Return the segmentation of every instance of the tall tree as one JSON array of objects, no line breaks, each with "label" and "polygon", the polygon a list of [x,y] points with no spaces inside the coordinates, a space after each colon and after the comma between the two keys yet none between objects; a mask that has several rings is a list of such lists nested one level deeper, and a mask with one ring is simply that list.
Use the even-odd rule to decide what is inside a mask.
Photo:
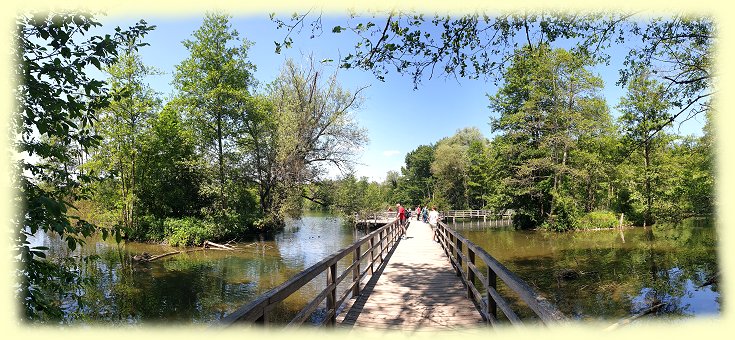
[{"label": "tall tree", "polygon": [[491,99],[491,108],[500,115],[492,121],[493,130],[501,132],[500,152],[508,159],[511,170],[507,175],[506,181],[512,190],[516,190],[514,205],[532,216],[536,223],[549,222],[550,226],[562,228],[569,227],[577,208],[572,199],[569,178],[576,173],[569,155],[577,146],[579,139],[598,130],[598,126],[609,119],[607,108],[599,93],[602,87],[602,81],[586,69],[589,65],[585,59],[581,59],[562,49],[553,50],[546,46],[533,47],[527,46],[519,50],[505,74],[505,83]]},{"label": "tall tree", "polygon": [[431,167],[431,171],[435,179],[435,188],[453,209],[465,209],[469,207],[470,199],[468,187],[470,164],[470,159],[468,151],[473,142],[487,143],[479,129],[473,127],[459,130],[452,136],[441,140],[437,143]]},{"label": "tall tree", "polygon": [[654,196],[652,189],[652,182],[657,175],[654,167],[652,156],[657,146],[661,146],[661,138],[656,137],[656,132],[660,131],[662,126],[668,125],[669,109],[671,105],[664,85],[653,79],[647,69],[641,69],[629,84],[627,94],[621,98],[618,108],[622,114],[620,118],[621,125],[626,142],[631,150],[641,150],[643,158],[643,194],[645,198],[644,225],[649,225],[654,223],[651,216]]},{"label": "tall tree", "polygon": [[120,203],[120,222],[127,232],[132,232],[136,223],[135,213],[137,200],[137,163],[141,148],[141,136],[146,133],[148,121],[160,107],[158,96],[145,82],[145,77],[156,74],[155,70],[143,64],[136,50],[137,41],[130,41],[124,48],[116,63],[106,68],[108,79],[113,97],[108,107],[100,112],[99,122],[96,126],[98,134],[101,138],[100,146],[94,151],[93,156],[86,166],[99,172],[109,174],[118,192],[117,199]]},{"label": "tall tree", "polygon": [[489,187],[491,187],[490,178],[491,164],[487,152],[487,143],[481,140],[472,140],[467,150],[468,165],[467,174],[467,189],[468,205],[470,209],[483,209],[487,208],[487,202],[489,198]]},{"label": "tall tree", "polygon": [[241,132],[236,140],[240,157],[242,172],[249,182],[257,183],[260,206],[260,213],[265,215],[269,214],[271,209],[275,204],[274,200],[280,184],[278,164],[279,139],[278,130],[278,118],[274,111],[274,104],[267,98],[258,94],[247,99],[241,109]]},{"label": "tall tree", "polygon": [[218,193],[218,207],[227,208],[226,186],[228,170],[233,166],[226,163],[228,153],[234,152],[234,138],[241,123],[240,108],[250,95],[249,90],[255,83],[252,74],[256,68],[248,59],[248,49],[252,44],[245,39],[240,40],[238,31],[232,29],[227,15],[208,13],[205,17],[202,26],[193,33],[193,39],[187,39],[183,43],[189,52],[189,57],[176,66],[174,77],[174,84],[187,108],[187,117],[196,129],[200,138],[200,150],[207,155],[215,169],[215,186]]},{"label": "tall tree", "polygon": [[[112,35],[84,37],[94,28],[102,25],[91,15],[82,13],[49,13],[45,15],[39,14],[22,15],[17,18],[14,38],[18,42],[13,54],[16,60],[15,75],[19,81],[14,93],[18,103],[12,123],[14,138],[13,144],[21,158],[14,164],[15,172],[13,185],[19,194],[15,201],[19,208],[14,222],[17,234],[15,246],[18,253],[19,269],[17,273],[19,280],[18,295],[24,319],[61,319],[62,311],[57,301],[68,291],[62,288],[66,284],[79,284],[79,276],[58,265],[45,259],[45,247],[31,245],[28,238],[39,233],[55,233],[61,236],[72,251],[96,230],[95,226],[74,216],[72,203],[86,195],[81,189],[95,178],[73,166],[74,152],[83,152],[98,145],[100,139],[94,132],[93,126],[99,112],[109,105],[110,96],[104,82],[87,74],[87,67],[101,68],[115,63],[119,47],[144,35],[154,28],[141,21],[127,30],[118,30]],[[103,237],[110,231],[102,228]],[[119,230],[114,230],[116,236],[120,237]]]},{"label": "tall tree", "polygon": [[302,186],[317,180],[326,174],[331,165],[346,174],[351,169],[355,153],[363,146],[367,139],[365,130],[359,127],[354,118],[354,113],[360,106],[362,99],[360,94],[364,87],[352,92],[344,90],[337,80],[336,74],[325,78],[320,69],[315,66],[313,59],[302,69],[291,60],[287,60],[278,78],[268,86],[268,96],[274,106],[274,112],[277,118],[277,150],[276,171],[281,190],[274,193],[271,207],[266,207],[266,211],[278,218],[283,202],[291,195],[303,195]]},{"label": "tall tree", "polygon": [[404,182],[408,197],[411,197],[411,201],[404,203],[416,204],[425,203],[431,199],[433,190],[432,181],[431,165],[434,160],[434,145],[420,145],[405,156],[405,167],[401,167],[401,172],[404,178]]}]

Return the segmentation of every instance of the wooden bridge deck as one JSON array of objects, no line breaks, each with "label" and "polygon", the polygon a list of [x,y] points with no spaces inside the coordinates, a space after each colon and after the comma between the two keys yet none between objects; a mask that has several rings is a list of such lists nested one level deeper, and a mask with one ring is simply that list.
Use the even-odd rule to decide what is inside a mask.
[{"label": "wooden bridge deck", "polygon": [[432,231],[429,225],[413,219],[407,231],[407,237],[400,242],[392,254],[386,259],[387,265],[375,274],[365,286],[357,299],[352,300],[352,305],[347,307],[338,320],[339,326],[347,328],[392,329],[408,331],[425,330],[453,330],[485,327],[485,323],[473,304],[466,296],[466,290],[438,243],[432,241]]}]

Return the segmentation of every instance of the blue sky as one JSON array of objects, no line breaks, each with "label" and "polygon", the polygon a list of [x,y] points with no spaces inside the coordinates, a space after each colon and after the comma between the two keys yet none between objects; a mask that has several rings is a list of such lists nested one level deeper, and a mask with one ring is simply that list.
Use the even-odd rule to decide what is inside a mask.
[{"label": "blue sky", "polygon": [[[384,83],[378,80],[369,71],[337,70],[339,80],[344,88],[352,90],[369,85],[363,92],[365,99],[362,106],[354,114],[360,125],[368,131],[369,141],[357,158],[356,174],[381,182],[389,170],[399,171],[404,162],[405,154],[423,144],[430,144],[454,134],[457,130],[467,127],[477,127],[488,138],[492,137],[489,125],[491,114],[487,94],[495,94],[496,88],[491,81],[447,78],[436,76],[432,79],[425,79],[415,91],[410,77],[389,72]],[[301,34],[294,36],[293,48],[283,50],[281,54],[274,54],[274,41],[281,41],[286,34],[286,30],[278,30],[266,13],[260,15],[234,16],[231,20],[232,28],[239,32],[241,38],[245,38],[255,43],[249,51],[249,60],[257,66],[256,77],[262,85],[274,80],[285,60],[291,58],[298,62],[304,62],[311,53],[316,60],[330,59],[337,60],[339,55],[345,55],[354,49],[354,36],[344,33],[337,35],[331,33],[331,27],[344,23],[345,17],[322,17],[324,32],[320,38],[308,39],[308,25]],[[165,96],[172,93],[171,79],[174,67],[189,55],[181,41],[191,38],[192,33],[202,25],[203,15],[163,17],[150,16],[100,17],[106,31],[118,26],[128,27],[141,18],[158,27],[144,39],[151,45],[141,49],[142,58],[147,65],[156,67],[165,74],[149,78],[150,85]],[[605,80],[604,94],[613,115],[617,114],[614,108],[624,91],[615,85],[623,55],[618,55],[609,66],[601,65],[594,70]],[[679,132],[683,134],[701,134],[702,117],[684,124]],[[325,64],[325,71],[334,72],[336,68]]]}]

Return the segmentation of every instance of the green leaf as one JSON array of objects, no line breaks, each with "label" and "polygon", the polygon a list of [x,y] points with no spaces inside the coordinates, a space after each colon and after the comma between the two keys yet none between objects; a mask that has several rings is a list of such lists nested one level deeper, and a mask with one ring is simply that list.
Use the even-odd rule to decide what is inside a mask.
[{"label": "green leaf", "polygon": [[336,26],[332,29],[332,33],[342,33],[340,32],[344,29],[340,26]]},{"label": "green leaf", "polygon": [[77,244],[75,239],[70,237],[67,237],[67,245],[70,250],[73,251],[77,248],[76,247]]},{"label": "green leaf", "polygon": [[97,69],[101,70],[101,66],[98,58],[94,57],[90,57],[92,58],[89,58],[90,63],[92,63]]}]

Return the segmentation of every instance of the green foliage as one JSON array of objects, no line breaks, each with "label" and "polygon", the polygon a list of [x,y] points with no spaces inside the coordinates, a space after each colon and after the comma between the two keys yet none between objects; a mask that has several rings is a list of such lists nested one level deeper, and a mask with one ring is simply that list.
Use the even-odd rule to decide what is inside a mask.
[{"label": "green foliage", "polygon": [[141,147],[137,169],[138,184],[135,193],[138,200],[137,213],[145,215],[152,215],[157,218],[193,216],[198,214],[212,199],[201,194],[200,188],[204,179],[203,166],[195,151],[193,132],[187,128],[180,116],[176,102],[169,102],[158,115],[152,118],[149,123],[150,128],[141,139]]},{"label": "green foliage", "polygon": [[[30,247],[28,237],[41,231],[60,235],[72,251],[97,229],[94,225],[72,215],[72,203],[88,197],[86,186],[95,180],[94,176],[80,170],[78,166],[83,152],[100,144],[100,137],[92,130],[98,114],[109,105],[111,97],[103,81],[90,77],[86,72],[90,66],[100,69],[116,62],[118,49],[153,29],[143,21],[127,30],[119,29],[112,35],[86,37],[85,33],[100,25],[90,14],[50,12],[46,15],[38,14],[22,15],[16,19],[15,75],[18,84],[14,94],[19,103],[12,121],[13,145],[22,158],[13,165],[16,176],[12,185],[19,193],[14,202],[19,209],[14,221],[19,265],[19,286],[17,292],[22,308],[22,318],[30,320],[59,320],[62,308],[57,302],[64,286],[81,284],[79,276],[62,263],[52,263],[44,259],[44,248]],[[119,239],[119,229],[114,229],[113,234]]]},{"label": "green foliage", "polygon": [[655,159],[658,152],[666,142],[662,134],[657,134],[661,128],[669,123],[667,110],[671,107],[667,92],[663,85],[651,77],[649,70],[641,69],[637,75],[629,82],[627,95],[621,98],[618,108],[622,114],[619,118],[623,132],[623,141],[632,150],[636,149],[642,151],[642,167],[638,174],[640,187],[639,191],[643,194],[645,210],[643,214],[644,224],[649,225],[653,223],[653,202],[660,175],[660,163]]},{"label": "green foliage", "polygon": [[267,87],[267,98],[272,104],[273,130],[269,131],[268,158],[265,167],[268,181],[259,181],[261,188],[261,205],[264,214],[272,214],[278,220],[285,211],[295,207],[301,208],[303,188],[312,183],[317,182],[327,174],[327,165],[336,167],[343,173],[349,173],[354,162],[355,153],[367,142],[366,132],[354,119],[353,114],[360,106],[362,101],[361,92],[364,87],[353,92],[343,89],[335,75],[324,78],[322,70],[315,66],[313,60],[302,68],[291,60],[287,60],[278,78]]},{"label": "green foliage", "polygon": [[[418,11],[391,10],[364,15],[353,14],[347,22],[334,28],[332,34],[354,33],[354,51],[340,54],[339,66],[343,68],[358,68],[372,72],[381,81],[389,71],[410,76],[416,89],[427,76],[424,71],[429,70],[428,79],[437,74],[457,78],[490,79],[497,83],[505,78],[504,73],[512,61],[517,48],[526,45],[534,49],[547,45],[568,48],[575,57],[589,60],[595,63],[609,63],[610,57],[607,52],[610,47],[624,45],[628,52],[620,72],[619,84],[625,84],[642,68],[655,68],[662,82],[666,83],[672,96],[672,104],[679,109],[668,114],[671,121],[679,117],[691,117],[709,109],[712,94],[713,66],[713,46],[716,35],[714,21],[709,17],[678,13],[665,17],[617,11],[603,11],[580,13],[551,10],[530,11],[526,10],[507,11],[498,13],[474,12],[465,14],[428,16]],[[283,46],[291,47],[296,34],[306,27],[311,27],[311,38],[322,34],[321,15],[315,16],[311,10],[305,13],[294,13],[287,20],[270,15],[278,29],[285,28],[288,32],[282,42],[275,42],[277,54]],[[303,24],[313,19],[310,26]]]},{"label": "green foliage", "polygon": [[576,226],[581,229],[608,228],[613,228],[619,225],[619,220],[616,216],[614,212],[610,211],[591,211],[579,217],[576,222]]},{"label": "green foliage", "polygon": [[[208,192],[216,195],[218,208],[227,208],[229,203],[225,188],[232,175],[233,164],[229,161],[235,151],[234,147],[243,119],[240,109],[250,96],[249,90],[255,83],[252,74],[256,68],[247,58],[249,49],[252,43],[244,39],[240,42],[239,33],[231,28],[228,15],[207,13],[201,27],[193,33],[193,39],[183,41],[184,45],[190,53],[189,57],[176,66],[174,74],[174,84],[179,92],[178,96],[187,118],[197,138],[196,144],[211,168],[209,170],[215,175],[207,178]],[[239,44],[233,47],[232,43]]]},{"label": "green foliage", "polygon": [[191,217],[186,217],[180,219],[172,218],[168,218],[163,221],[163,225],[168,236],[168,243],[173,246],[179,246],[200,245],[206,240],[217,239],[218,229],[216,224]]},{"label": "green foliage", "polygon": [[108,174],[105,184],[115,191],[105,192],[112,197],[104,198],[116,200],[115,207],[109,209],[118,213],[118,222],[128,233],[136,228],[138,196],[137,191],[141,172],[138,166],[139,157],[143,149],[142,140],[149,127],[149,122],[161,104],[157,94],[145,84],[144,78],[156,74],[156,71],[144,65],[135,47],[137,42],[133,40],[127,43],[117,61],[105,69],[108,74],[108,80],[113,97],[108,106],[98,114],[98,122],[95,127],[100,139],[100,145],[91,151],[91,159],[85,163],[84,167],[96,173]]},{"label": "green foliage", "polygon": [[152,215],[143,215],[138,217],[138,227],[136,228],[128,235],[131,240],[141,240],[159,242],[166,241],[168,234],[164,225],[164,219],[162,219]]},{"label": "green foliage", "polygon": [[403,176],[400,183],[400,190],[403,194],[394,193],[397,195],[390,201],[414,205],[424,202],[432,196],[434,183],[431,171],[431,165],[434,161],[435,146],[429,145],[420,145],[414,150],[408,153],[405,158],[405,167],[400,168]]},{"label": "green foliage", "polygon": [[576,223],[578,214],[577,203],[571,196],[557,196],[553,210],[543,221],[540,228],[543,229],[557,231],[566,231],[575,229],[579,226]]},{"label": "green foliage", "polygon": [[561,49],[553,50],[544,44],[534,48],[529,46],[519,49],[505,75],[505,82],[496,95],[490,97],[491,107],[500,114],[492,120],[493,131],[500,132],[494,145],[500,159],[504,160],[506,169],[498,174],[513,201],[509,207],[527,212],[533,216],[532,220],[542,223],[547,222],[546,228],[558,230],[572,228],[580,199],[574,197],[575,191],[571,181],[587,175],[588,165],[575,158],[584,155],[581,142],[596,136],[610,120],[608,111],[598,92],[602,89],[602,80],[588,71],[589,61]]},{"label": "green foliage", "polygon": [[[349,21],[333,27],[332,34],[355,34],[355,50],[340,57],[339,67],[369,70],[381,81],[390,70],[411,76],[415,88],[426,78],[425,69],[451,77],[488,78],[504,85],[491,98],[491,109],[500,115],[492,121],[493,131],[498,134],[484,158],[475,146],[468,160],[447,157],[460,151],[436,145],[434,173],[416,178],[412,154],[407,155],[406,168],[399,177],[392,179],[391,198],[412,202],[439,195],[455,208],[481,205],[495,209],[511,207],[530,215],[528,220],[540,223],[568,215],[572,222],[576,214],[602,208],[625,212],[632,220],[650,224],[656,216],[684,216],[689,213],[712,211],[712,173],[701,158],[677,156],[661,161],[669,152],[659,149],[671,141],[656,140],[658,135],[674,121],[683,117],[690,118],[709,110],[712,95],[714,24],[711,18],[679,14],[647,18],[624,12],[591,12],[580,15],[556,11],[514,11],[492,14],[482,12],[460,15],[426,15],[413,11],[393,10],[368,16],[353,14]],[[587,70],[590,65],[610,61],[609,47],[624,44],[627,50],[617,85],[628,86],[630,96],[623,99],[619,107],[623,114],[620,132],[612,130],[606,103],[599,97],[602,81]],[[290,47],[296,34],[312,19],[311,38],[321,34],[320,15],[295,13],[286,20],[270,16],[279,28],[290,32],[275,48]],[[658,84],[646,92],[640,78],[642,74]],[[686,163],[686,171],[676,171],[676,161]]]}]

